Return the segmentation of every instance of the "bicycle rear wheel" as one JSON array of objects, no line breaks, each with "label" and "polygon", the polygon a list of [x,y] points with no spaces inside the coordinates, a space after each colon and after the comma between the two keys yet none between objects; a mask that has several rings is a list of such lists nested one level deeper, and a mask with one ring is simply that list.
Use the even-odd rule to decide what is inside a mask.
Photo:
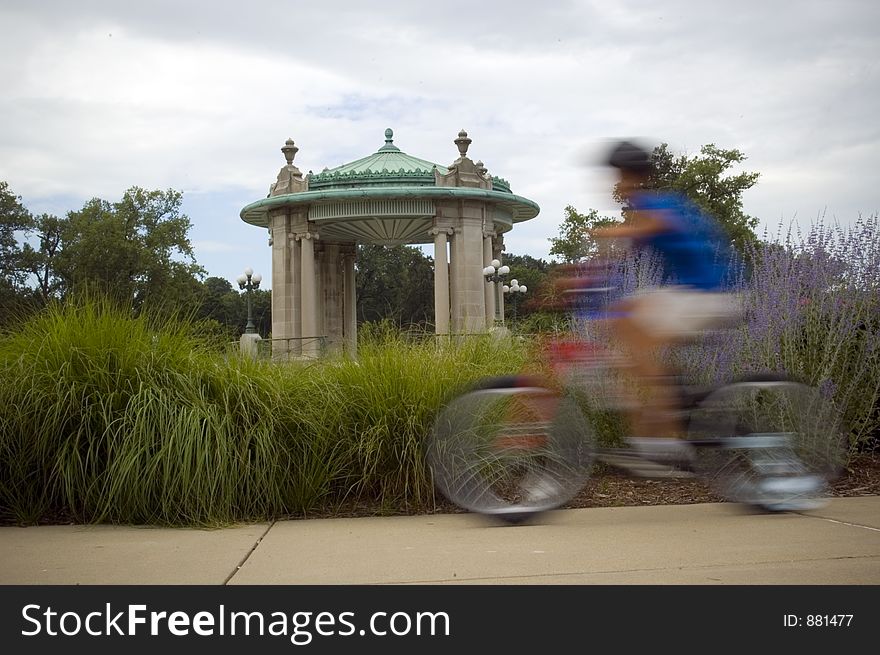
[{"label": "bicycle rear wheel", "polygon": [[533,515],[559,507],[572,498],[584,486],[596,453],[591,430],[583,414],[572,399],[547,388],[516,378],[500,378],[485,382],[478,388],[456,397],[439,414],[427,443],[426,457],[435,485],[445,497],[460,507],[481,514],[495,516],[511,523],[519,522]]},{"label": "bicycle rear wheel", "polygon": [[841,417],[829,399],[823,397],[817,389],[789,380],[779,378],[744,381],[727,385],[709,394],[691,414],[689,437],[697,445],[695,466],[716,492],[728,500],[745,503],[771,511],[812,509],[822,504],[828,482],[839,475],[845,462],[846,442]]}]

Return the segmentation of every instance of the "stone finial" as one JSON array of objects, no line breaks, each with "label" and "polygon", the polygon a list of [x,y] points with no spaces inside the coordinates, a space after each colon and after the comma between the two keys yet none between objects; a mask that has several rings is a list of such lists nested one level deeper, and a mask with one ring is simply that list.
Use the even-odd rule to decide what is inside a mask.
[{"label": "stone finial", "polygon": [[472,139],[468,138],[467,132],[463,129],[458,133],[458,138],[453,141],[457,145],[461,158],[467,157],[466,156],[468,148],[472,141]]},{"label": "stone finial", "polygon": [[294,143],[293,139],[287,139],[284,146],[281,149],[285,157],[287,165],[281,168],[276,181],[270,188],[269,197],[304,191],[308,189],[308,180],[303,180],[302,173],[293,163],[294,156],[299,149]]},{"label": "stone finial", "polygon": [[295,154],[298,152],[299,148],[295,146],[293,139],[288,138],[285,143],[281,150],[284,154],[288,166],[292,165]]},{"label": "stone finial", "polygon": [[380,148],[378,152],[400,152],[399,148],[393,144],[393,131],[391,128],[387,128],[384,133],[385,137],[385,144]]},{"label": "stone finial", "polygon": [[485,177],[488,171],[483,162],[480,160],[478,160],[475,165],[477,172],[481,175]]}]

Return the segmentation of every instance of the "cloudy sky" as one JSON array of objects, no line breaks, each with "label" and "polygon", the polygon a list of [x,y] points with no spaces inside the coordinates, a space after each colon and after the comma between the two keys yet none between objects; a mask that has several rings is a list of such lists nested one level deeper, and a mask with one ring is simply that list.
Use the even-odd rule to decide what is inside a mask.
[{"label": "cloudy sky", "polygon": [[268,274],[271,264],[266,232],[240,221],[241,207],[265,196],[284,159],[279,149],[290,136],[300,149],[295,162],[303,172],[331,167],[368,155],[383,145],[383,129],[394,128],[396,145],[410,154],[448,166],[458,154],[452,140],[463,127],[473,140],[469,155],[511,183],[514,192],[538,202],[542,213],[505,237],[508,251],[546,258],[566,205],[615,214],[607,171],[590,163],[608,138],[640,137],[651,143],[667,142],[674,152],[695,154],[704,143],[742,150],[748,157],[743,169],[762,173],[758,185],[745,194],[745,209],[774,234],[779,224],[808,226],[820,216],[845,224],[878,211],[877,174],[880,169],[880,3],[873,0],[572,0],[321,2],[239,0],[114,2],[0,0],[0,176],[32,211],[65,214],[94,196],[116,201],[129,186],[181,189],[198,262],[212,274],[233,280],[246,265]]}]

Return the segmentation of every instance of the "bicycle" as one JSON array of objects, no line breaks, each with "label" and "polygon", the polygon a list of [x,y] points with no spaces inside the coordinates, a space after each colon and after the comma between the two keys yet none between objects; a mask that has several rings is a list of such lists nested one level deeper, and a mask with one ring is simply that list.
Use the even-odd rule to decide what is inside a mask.
[{"label": "bicycle", "polygon": [[[619,355],[592,336],[552,342],[546,361],[556,374],[547,378],[521,374],[483,380],[450,401],[439,414],[427,440],[425,456],[436,487],[447,499],[465,510],[515,523],[563,506],[583,488],[597,460],[616,467],[640,466],[647,477],[700,476],[725,500],[749,505],[770,512],[809,510],[821,505],[829,482],[842,470],[845,451],[841,418],[831,402],[812,387],[786,377],[771,374],[751,377],[708,388],[689,386],[675,380],[680,416],[687,427],[688,456],[672,461],[623,448],[597,446],[601,432],[602,441],[612,440],[608,428],[620,425],[619,417],[633,399],[616,378],[626,375]],[[599,286],[580,291],[607,295],[612,287]]]}]

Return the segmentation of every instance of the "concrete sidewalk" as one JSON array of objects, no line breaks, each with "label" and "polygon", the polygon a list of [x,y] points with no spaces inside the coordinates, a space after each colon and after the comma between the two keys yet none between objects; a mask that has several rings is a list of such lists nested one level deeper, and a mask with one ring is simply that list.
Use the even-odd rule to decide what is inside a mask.
[{"label": "concrete sidewalk", "polygon": [[880,497],[832,499],[824,508],[804,513],[758,514],[730,504],[580,509],[553,512],[528,525],[505,526],[470,515],[441,515],[404,517],[283,521],[210,530],[98,526],[0,527],[0,584],[451,584],[880,584]]}]

